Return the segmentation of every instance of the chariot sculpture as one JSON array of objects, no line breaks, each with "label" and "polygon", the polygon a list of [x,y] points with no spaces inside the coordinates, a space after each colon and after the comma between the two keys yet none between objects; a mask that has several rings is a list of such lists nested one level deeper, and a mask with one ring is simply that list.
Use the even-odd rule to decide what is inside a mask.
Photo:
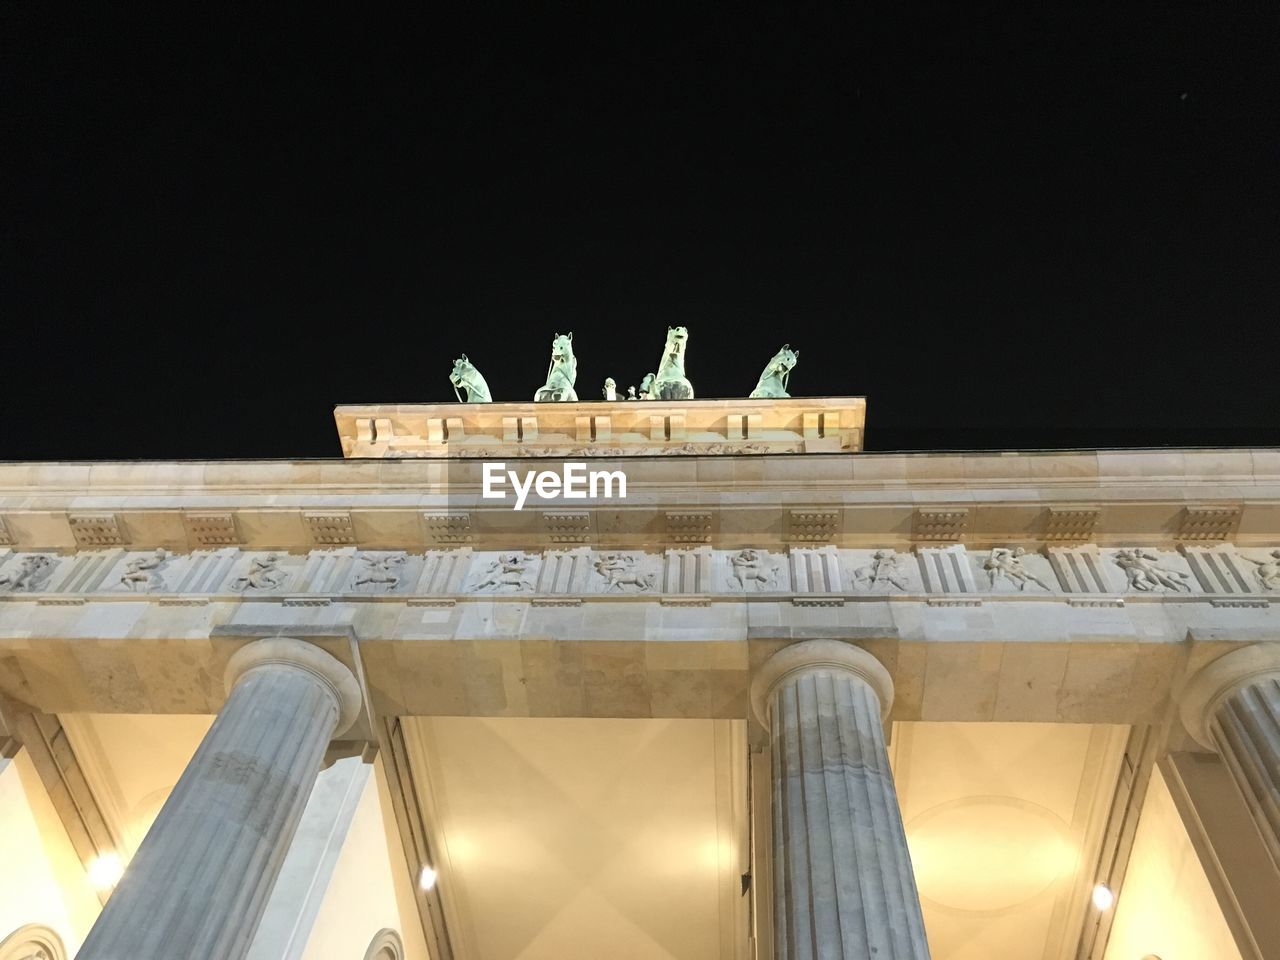
[{"label": "chariot sculpture", "polygon": [[[668,327],[663,354],[656,372],[646,374],[638,389],[629,386],[625,400],[694,400],[694,388],[684,372],[689,330],[683,326]],[[574,402],[578,400],[576,392],[577,361],[573,348],[573,335],[555,334],[545,384],[535,392],[534,402]],[[771,359],[760,376],[750,398],[780,399],[790,397],[787,389],[790,374],[798,362],[798,351],[785,344]],[[454,363],[449,379],[460,403],[489,403],[493,399],[485,379],[464,353]],[[623,400],[613,378],[607,378],[602,393],[605,401]]]}]

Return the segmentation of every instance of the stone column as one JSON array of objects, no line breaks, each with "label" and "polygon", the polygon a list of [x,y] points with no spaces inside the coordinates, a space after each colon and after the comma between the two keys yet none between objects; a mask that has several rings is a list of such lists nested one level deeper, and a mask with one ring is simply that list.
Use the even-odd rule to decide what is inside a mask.
[{"label": "stone column", "polygon": [[1220,754],[1246,804],[1274,863],[1280,870],[1280,641],[1239,648],[1204,667],[1193,677],[1181,697],[1180,710],[1184,725],[1197,741]]},{"label": "stone column", "polygon": [[82,960],[241,960],[246,954],[319,771],[329,741],[353,723],[361,706],[360,686],[347,668],[319,648],[288,637],[257,640],[236,652],[226,670],[229,697],[178,782],[77,956]]},{"label": "stone column", "polygon": [[787,647],[768,660],[752,680],[752,703],[757,716],[770,729],[772,738],[774,918],[774,960],[926,960],[929,956],[920,905],[881,725],[893,701],[893,682],[884,667],[866,651],[839,641],[814,639]]}]

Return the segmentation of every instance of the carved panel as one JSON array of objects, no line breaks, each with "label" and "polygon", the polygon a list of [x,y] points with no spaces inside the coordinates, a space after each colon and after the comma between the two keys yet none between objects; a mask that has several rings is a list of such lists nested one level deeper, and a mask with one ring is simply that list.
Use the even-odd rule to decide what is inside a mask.
[{"label": "carved panel", "polygon": [[793,590],[796,594],[809,593],[843,593],[844,589],[839,554],[833,545],[813,548],[793,548],[789,551],[791,563],[791,575]]},{"label": "carved panel", "polygon": [[865,549],[842,551],[842,557],[850,572],[850,588],[852,592],[887,595],[923,592],[918,562],[914,556],[887,548],[873,550]]},{"label": "carved panel", "polygon": [[761,549],[747,548],[742,550],[718,552],[715,556],[714,565],[716,572],[713,576],[711,590],[716,593],[727,589],[733,592],[751,593],[762,592],[785,592],[791,590],[788,556]]},{"label": "carved panel", "polygon": [[183,513],[183,520],[189,542],[196,547],[213,548],[237,545],[241,543],[234,515],[228,511],[224,513]]},{"label": "carved panel", "polygon": [[1110,565],[1120,570],[1123,578],[1123,592],[1172,594],[1200,592],[1199,584],[1192,575],[1184,557],[1176,554],[1151,548],[1135,547],[1111,549],[1100,551]]},{"label": "carved panel", "polygon": [[0,515],[0,546],[10,546],[15,545],[16,541],[6,519]]},{"label": "carved panel", "polygon": [[1228,507],[1215,507],[1191,506],[1186,508],[1182,516],[1177,539],[1186,542],[1222,542],[1232,538],[1239,526],[1241,511],[1240,506]]},{"label": "carved panel", "polygon": [[219,588],[246,595],[269,594],[292,589],[295,578],[300,573],[304,558],[286,554],[282,552],[263,551],[240,553],[232,570],[232,574],[229,580]]},{"label": "carved panel", "polygon": [[713,527],[713,513],[709,511],[667,511],[665,515],[667,536],[668,540],[673,543],[711,543]]},{"label": "carved panel", "polygon": [[62,559],[52,554],[38,553],[25,553],[9,554],[9,550],[3,552],[9,556],[0,560],[0,594],[9,593],[13,594],[42,592],[47,589]]},{"label": "carved panel", "polygon": [[212,593],[218,591],[226,581],[231,569],[239,555],[239,550],[233,547],[228,547],[217,550],[207,551],[194,551],[184,575],[177,585],[176,590],[182,593]]},{"label": "carved panel", "polygon": [[350,546],[345,548],[313,550],[308,553],[292,590],[300,592],[331,593],[343,592],[351,578],[352,571],[356,560],[356,550]]},{"label": "carved panel", "polygon": [[342,512],[304,512],[303,517],[314,542],[319,545],[353,545],[357,542],[350,512]]},{"label": "carved panel", "polygon": [[977,593],[967,552],[961,544],[945,547],[920,547],[916,549],[918,567],[926,592],[933,594]]},{"label": "carved panel", "polygon": [[1261,569],[1234,552],[1235,548],[1226,543],[1220,547],[1182,547],[1183,555],[1187,560],[1187,565],[1203,591],[1208,594],[1255,594],[1261,585],[1254,571]]},{"label": "carved panel", "polygon": [[1095,530],[1100,517],[1100,509],[1095,507],[1057,507],[1051,506],[1046,510],[1042,539],[1048,542],[1073,543],[1088,543],[1093,539]]},{"label": "carved panel", "polygon": [[76,542],[81,549],[91,549],[95,547],[118,545],[128,542],[125,530],[117,515],[109,514],[68,514],[68,522]]},{"label": "carved panel", "polygon": [[841,511],[830,510],[792,509],[788,515],[787,539],[792,542],[833,542],[841,530]]},{"label": "carved panel", "polygon": [[708,547],[691,549],[668,549],[665,556],[664,571],[664,589],[667,594],[691,594],[712,592],[718,588],[711,583],[712,552]]},{"label": "carved panel", "polygon": [[348,567],[346,589],[353,593],[388,594],[407,592],[419,579],[425,559],[420,555],[410,554],[403,551],[358,552]]},{"label": "carved panel", "polygon": [[1256,588],[1264,592],[1271,591],[1280,591],[1280,549],[1273,549],[1268,552],[1259,551],[1237,552],[1235,556],[1242,566],[1251,567],[1252,581]]},{"label": "carved panel", "polygon": [[543,523],[547,538],[552,544],[584,544],[591,541],[591,514],[587,512],[556,512],[543,512]]},{"label": "carved panel", "polygon": [[598,551],[591,556],[593,572],[588,578],[589,592],[612,594],[641,593],[659,593],[661,589],[661,563],[658,557],[638,551]]},{"label": "carved panel", "polygon": [[151,551],[132,551],[122,554],[100,584],[105,590],[142,594],[147,593],[170,592],[182,581],[184,569],[190,562],[189,555],[176,556],[162,548]]},{"label": "carved panel", "polygon": [[560,594],[585,592],[588,573],[595,577],[595,571],[591,564],[590,552],[586,547],[567,550],[548,550],[543,556],[537,588],[539,594]]},{"label": "carved panel", "polygon": [[1086,593],[1116,593],[1121,589],[1122,583],[1114,569],[1108,565],[1096,546],[1090,544],[1070,547],[1048,547],[1050,563],[1057,577],[1059,585],[1065,592],[1073,594]]},{"label": "carved panel", "polygon": [[449,551],[434,551],[427,553],[423,560],[422,570],[413,589],[414,594],[421,595],[459,593],[471,563],[472,552],[468,547],[459,550]]},{"label": "carved panel", "polygon": [[443,546],[467,544],[476,540],[472,527],[470,514],[465,512],[428,512],[423,514],[423,521],[429,543]]},{"label": "carved panel", "polygon": [[1059,592],[1058,580],[1048,558],[1042,554],[1030,552],[1021,547],[1005,547],[992,547],[989,551],[971,555],[975,565],[975,578],[981,591],[999,594],[1030,594]]},{"label": "carved panel", "polygon": [[519,551],[483,552],[474,554],[470,575],[464,586],[465,593],[496,595],[525,594],[531,595],[537,590],[541,561],[540,556]]},{"label": "carved panel", "polygon": [[938,509],[932,508],[918,508],[913,515],[912,539],[917,542],[958,542],[963,540],[969,522],[969,512],[967,508]]}]

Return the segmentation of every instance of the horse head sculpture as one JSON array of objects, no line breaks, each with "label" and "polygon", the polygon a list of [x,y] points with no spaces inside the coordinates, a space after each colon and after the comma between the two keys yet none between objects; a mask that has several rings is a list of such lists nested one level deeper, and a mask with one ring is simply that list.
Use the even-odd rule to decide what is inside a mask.
[{"label": "horse head sculpture", "polygon": [[577,366],[572,344],[573,333],[564,335],[556,334],[553,340],[551,358],[549,365],[546,383],[535,394],[534,401],[539,402],[557,402],[576,401],[578,398],[574,390]]},{"label": "horse head sculpture", "polygon": [[657,371],[648,390],[642,394],[648,399],[674,400],[693,399],[694,393],[692,385],[685,375],[685,356],[688,338],[687,328],[683,326],[668,327],[664,352]]},{"label": "horse head sculpture", "polygon": [[[493,402],[487,383],[476,367],[469,360],[464,353],[455,362],[449,378],[452,384],[460,402],[477,403]],[[465,401],[459,392],[459,388],[465,389],[467,395]]]},{"label": "horse head sculpture", "polygon": [[750,393],[750,398],[786,398],[790,396],[787,390],[789,375],[798,362],[798,351],[792,349],[786,343],[771,359],[762,373],[755,389]]}]

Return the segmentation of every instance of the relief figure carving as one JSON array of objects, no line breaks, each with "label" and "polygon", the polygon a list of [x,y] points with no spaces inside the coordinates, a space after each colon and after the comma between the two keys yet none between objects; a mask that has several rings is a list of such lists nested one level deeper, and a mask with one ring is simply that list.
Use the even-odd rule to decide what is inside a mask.
[{"label": "relief figure carving", "polygon": [[120,577],[120,584],[133,592],[147,592],[165,589],[165,583],[160,571],[172,556],[163,548],[158,548],[152,555],[132,559],[126,565],[126,570]]},{"label": "relief figure carving", "polygon": [[1052,591],[1051,587],[1025,568],[1023,557],[1027,555],[1023,547],[1011,548],[994,548],[989,557],[983,564],[983,568],[988,571],[991,589],[994,589],[1002,576],[1016,586],[1019,591],[1023,591],[1028,583],[1033,583],[1047,591]]},{"label": "relief figure carving", "polygon": [[1280,548],[1271,551],[1267,560],[1257,560],[1240,554],[1244,559],[1256,566],[1255,574],[1263,590],[1280,590]]},{"label": "relief figure carving", "polygon": [[1159,565],[1158,555],[1135,548],[1116,551],[1114,562],[1124,570],[1129,588],[1141,591],[1150,591],[1163,588],[1174,591],[1183,590],[1191,592],[1188,574]]},{"label": "relief figure carving", "polygon": [[15,572],[0,578],[0,587],[13,592],[23,591],[28,592],[38,591],[51,576],[56,564],[55,558],[46,555],[38,554],[24,557]]},{"label": "relief figure carving", "polygon": [[357,589],[363,586],[368,586],[375,590],[394,591],[400,582],[399,568],[403,566],[407,559],[404,554],[379,555],[363,554],[360,558],[364,566],[352,585]]},{"label": "relief figure carving", "polygon": [[732,569],[732,578],[729,582],[729,587],[747,591],[749,584],[757,590],[765,590],[776,586],[778,571],[778,564],[769,559],[767,552],[753,549],[744,549],[730,558]]},{"label": "relief figure carving", "polygon": [[891,549],[876,550],[869,563],[854,570],[852,579],[854,587],[870,590],[881,584],[887,584],[904,592],[908,590],[907,580],[908,574],[903,565],[908,559]]},{"label": "relief figure carving", "polygon": [[280,556],[272,552],[264,557],[256,557],[251,560],[249,571],[246,575],[236,578],[231,585],[231,589],[236,592],[244,592],[250,590],[271,590],[280,587],[287,576],[287,572],[279,568]]},{"label": "relief figure carving", "polygon": [[634,586],[638,592],[652,590],[656,583],[656,574],[651,572],[641,572],[639,558],[632,554],[609,553],[598,555],[594,562],[595,571],[605,580],[605,591],[623,591],[626,586]]},{"label": "relief figure carving", "polygon": [[485,591],[496,592],[510,591],[515,592],[534,591],[534,585],[527,575],[534,558],[524,554],[505,554],[490,562],[480,579],[472,588],[472,593]]}]

